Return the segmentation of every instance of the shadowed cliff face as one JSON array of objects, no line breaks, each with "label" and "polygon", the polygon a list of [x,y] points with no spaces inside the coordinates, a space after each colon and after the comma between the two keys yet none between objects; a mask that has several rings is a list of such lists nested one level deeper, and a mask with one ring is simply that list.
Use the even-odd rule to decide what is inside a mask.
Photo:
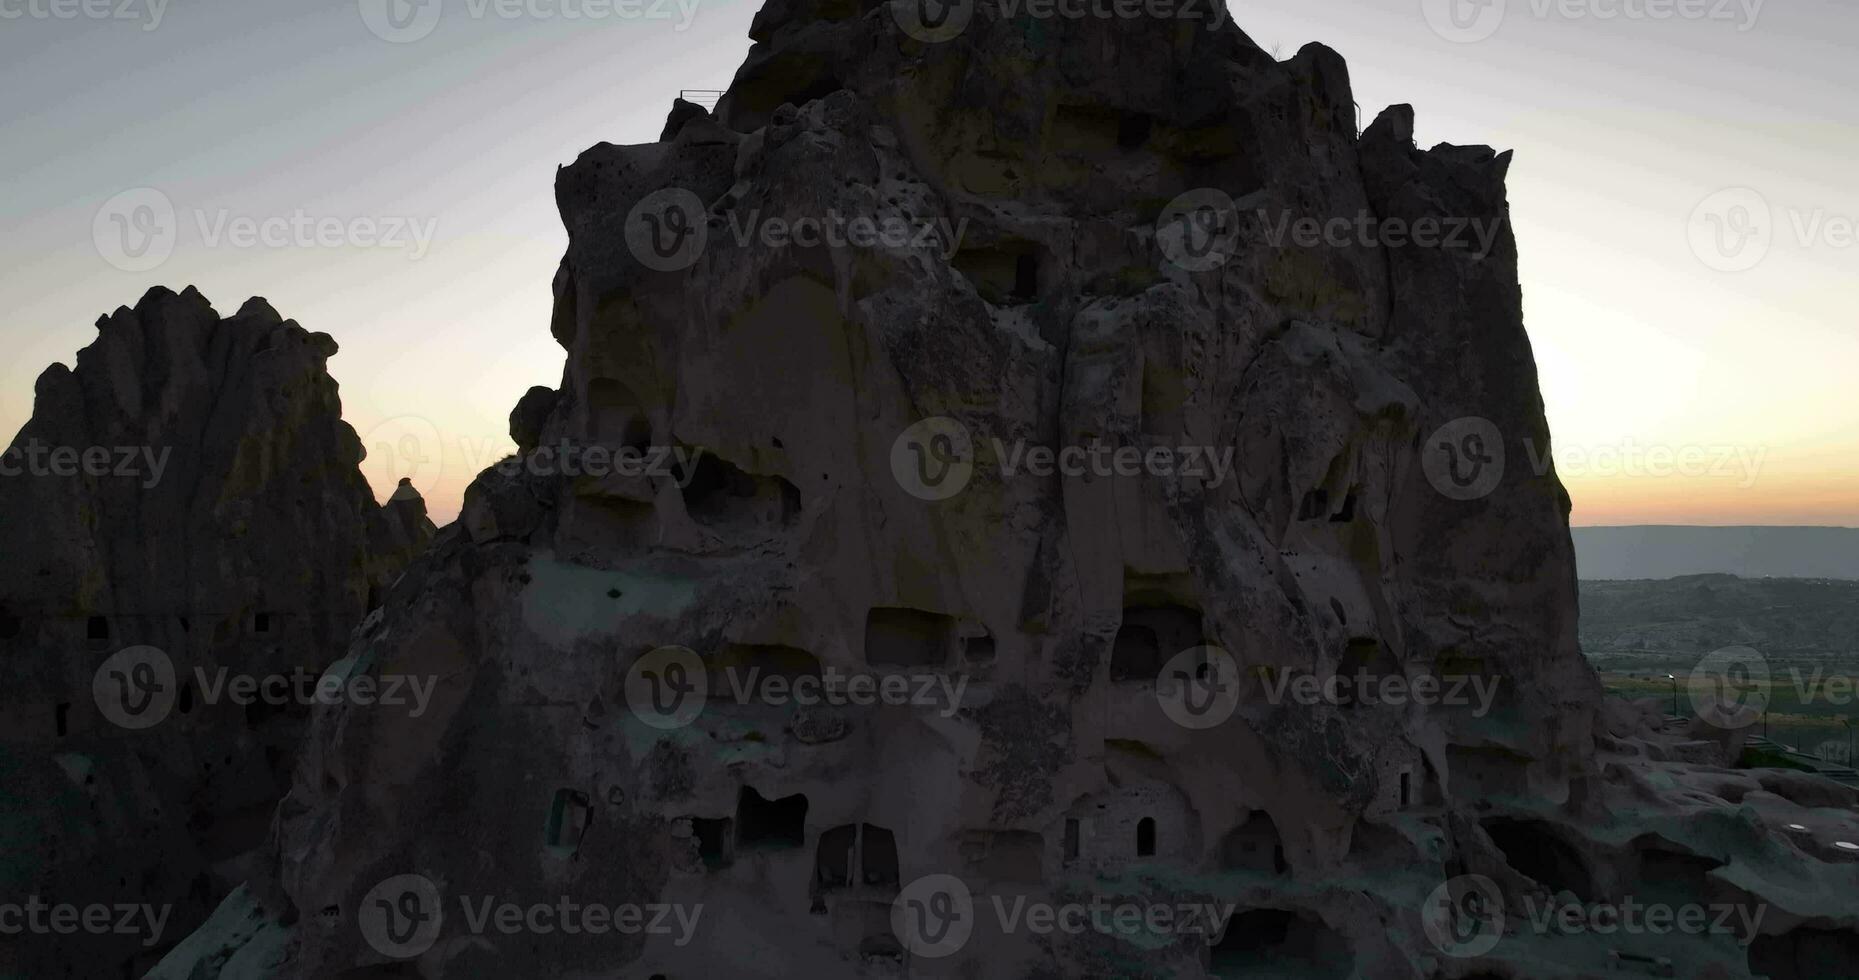
[{"label": "shadowed cliff face", "polygon": [[[1597,756],[1598,685],[1579,654],[1567,500],[1553,474],[1503,462],[1504,444],[1548,438],[1519,302],[1500,156],[1485,148],[1413,147],[1411,111],[1395,106],[1359,135],[1344,62],[1319,45],[1276,63],[1235,28],[1171,19],[1009,19],[983,6],[945,40],[906,5],[770,4],[755,22],[756,46],[714,114],[679,103],[659,144],[591,148],[556,178],[570,245],[557,277],[553,333],[568,353],[560,388],[531,390],[511,415],[520,455],[480,474],[462,512],[355,638],[359,670],[437,679],[428,712],[346,703],[320,708],[277,825],[278,873],[229,903],[158,976],[236,961],[278,976],[1171,976],[1266,968],[1398,977],[1531,959],[1535,946],[1447,951],[1427,900],[1447,876],[1481,875],[1498,910],[1553,893],[1619,897],[1645,850],[1708,877],[1736,854],[1777,861],[1786,847],[1749,824],[1686,832],[1672,780],[1638,768],[1686,754],[1704,771],[1710,744],[1649,752],[1642,718],[1619,712]],[[1037,931],[993,912],[1010,899],[1210,906],[1201,927]],[[1614,807],[1675,818],[1644,834],[1595,831]]]},{"label": "shadowed cliff face", "polygon": [[7,838],[6,894],[74,905],[141,903],[165,908],[161,930],[95,937],[78,948],[48,936],[0,936],[0,970],[45,977],[120,975],[134,963],[145,969],[252,873],[308,716],[308,701],[258,692],[241,704],[235,677],[313,682],[340,655],[353,628],[434,530],[412,488],[378,507],[360,473],[361,445],[341,416],[336,384],[324,370],[336,343],[282,319],[260,298],[223,319],[191,288],[179,295],[161,288],[98,322],[99,338],[78,355],[75,370],[56,364],[39,378],[34,415],[9,446],[0,478],[0,513],[8,559],[0,565],[0,650],[9,671],[0,702]]}]

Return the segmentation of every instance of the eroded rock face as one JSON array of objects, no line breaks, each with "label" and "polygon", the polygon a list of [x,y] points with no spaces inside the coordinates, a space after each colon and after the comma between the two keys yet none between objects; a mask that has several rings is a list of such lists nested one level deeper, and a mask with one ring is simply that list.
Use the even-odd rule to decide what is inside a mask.
[{"label": "eroded rock face", "polygon": [[308,704],[255,691],[248,707],[224,684],[242,676],[313,682],[346,648],[349,633],[434,532],[411,486],[380,507],[359,472],[363,446],[341,416],[336,384],[325,371],[335,341],[282,319],[260,298],[224,319],[191,287],[181,295],[162,288],[98,321],[99,339],[78,354],[75,369],[54,364],[38,380],[34,414],[12,443],[0,481],[0,522],[7,544],[0,570],[0,650],[8,683],[0,690],[6,855],[0,874],[8,903],[164,905],[160,933],[138,918],[133,935],[0,935],[0,973],[49,977],[138,976],[253,872],[309,714]]},{"label": "eroded rock face", "polygon": [[[1409,110],[1391,108],[1359,137],[1344,62],[1320,45],[1277,63],[1232,26],[1145,20],[1009,20],[982,6],[956,39],[928,44],[902,31],[892,6],[775,2],[755,22],[757,45],[714,115],[678,105],[659,144],[593,147],[556,179],[570,246],[557,277],[553,332],[568,353],[561,387],[529,392],[510,419],[522,455],[479,476],[458,522],[411,569],[350,651],[362,672],[436,680],[429,712],[343,704],[320,710],[277,825],[277,879],[260,890],[269,921],[289,935],[271,967],[277,976],[1083,976],[1199,976],[1255,968],[1337,976],[1540,975],[1556,937],[1446,957],[1421,918],[1431,891],[1450,875],[1484,874],[1515,911],[1540,895],[1617,896],[1638,878],[1599,867],[1608,856],[1657,852],[1689,882],[1767,894],[1761,875],[1725,875],[1744,854],[1819,873],[1840,855],[1803,855],[1757,811],[1713,809],[1707,834],[1677,829],[1709,803],[1679,798],[1626,711],[1598,755],[1599,685],[1579,654],[1567,500],[1554,474],[1523,463],[1442,479],[1475,419],[1511,445],[1548,440],[1520,303],[1502,180],[1509,158],[1480,147],[1414,148]],[[995,911],[1016,901],[1213,904],[1201,930],[1011,928]],[[1482,246],[1286,241],[1282,221],[1370,218],[1485,227]],[[971,896],[972,932],[952,949],[923,932],[939,874]],[[1300,694],[1337,675],[1441,685],[1397,700]],[[574,907],[670,906],[658,928],[568,928]],[[827,704],[780,693],[851,675],[894,693]],[[206,948],[241,949],[251,910],[240,906]],[[1742,965],[1735,951],[1699,944],[1683,962]],[[1584,938],[1579,969],[1606,969],[1607,951]],[[1040,472],[1041,449],[1082,474]]]}]

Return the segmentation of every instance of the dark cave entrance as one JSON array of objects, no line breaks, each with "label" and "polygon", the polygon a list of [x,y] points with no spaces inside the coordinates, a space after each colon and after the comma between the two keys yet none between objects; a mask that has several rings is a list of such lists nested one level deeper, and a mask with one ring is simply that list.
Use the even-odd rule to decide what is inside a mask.
[{"label": "dark cave entrance", "polygon": [[1785,934],[1759,936],[1749,945],[1748,959],[1749,973],[1759,976],[1765,975],[1771,980],[1807,980],[1852,975],[1855,963],[1859,961],[1859,936],[1847,931],[1797,928]]},{"label": "dark cave entrance", "polygon": [[1167,662],[1177,654],[1204,644],[1201,614],[1196,610],[1177,605],[1125,607],[1123,621],[1114,640],[1110,665],[1110,679],[1114,682],[1154,682]]},{"label": "dark cave entrance", "polygon": [[1230,870],[1244,870],[1273,875],[1283,874],[1288,868],[1280,834],[1271,816],[1263,810],[1252,812],[1247,820],[1230,832],[1222,842],[1221,859],[1223,868]]},{"label": "dark cave entrance", "polygon": [[865,655],[867,664],[912,667],[945,667],[954,648],[955,622],[952,617],[916,609],[900,607],[876,607],[869,610],[865,636]]},{"label": "dark cave entrance", "polygon": [[1312,914],[1278,909],[1255,909],[1236,913],[1228,920],[1223,936],[1210,950],[1209,967],[1212,974],[1221,978],[1295,976],[1313,978],[1342,978],[1352,975],[1355,958],[1342,937]]},{"label": "dark cave entrance", "polygon": [[805,842],[805,821],[809,800],[802,794],[796,794],[770,801],[761,796],[754,788],[744,786],[740,792],[737,811],[737,845],[744,849],[755,848],[783,849],[804,847]]},{"label": "dark cave entrance", "polygon": [[1553,892],[1570,891],[1585,903],[1596,899],[1592,877],[1577,851],[1538,821],[1498,818],[1483,822],[1483,828],[1502,852],[1512,868],[1538,882]]},{"label": "dark cave entrance", "polygon": [[577,850],[582,837],[591,821],[592,810],[587,795],[577,790],[563,788],[556,791],[551,804],[545,835],[546,845],[552,849],[572,852]]},{"label": "dark cave entrance", "polygon": [[732,821],[728,818],[713,819],[692,817],[691,822],[692,836],[697,841],[699,856],[706,868],[713,870],[729,866],[734,861],[734,852],[732,844]]},{"label": "dark cave entrance", "polygon": [[896,886],[900,879],[898,855],[894,835],[890,830],[868,824],[836,826],[822,834],[816,846],[814,889],[816,893],[859,886],[876,887]]}]

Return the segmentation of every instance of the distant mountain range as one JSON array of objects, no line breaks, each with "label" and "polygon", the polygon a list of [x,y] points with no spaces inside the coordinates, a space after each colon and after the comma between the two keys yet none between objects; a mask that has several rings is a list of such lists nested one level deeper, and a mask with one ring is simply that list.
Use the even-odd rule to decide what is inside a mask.
[{"label": "distant mountain range", "polygon": [[1722,573],[1745,577],[1859,579],[1859,528],[1739,526],[1726,527],[1641,525],[1573,528],[1578,575],[1582,580],[1665,579],[1688,575]]}]

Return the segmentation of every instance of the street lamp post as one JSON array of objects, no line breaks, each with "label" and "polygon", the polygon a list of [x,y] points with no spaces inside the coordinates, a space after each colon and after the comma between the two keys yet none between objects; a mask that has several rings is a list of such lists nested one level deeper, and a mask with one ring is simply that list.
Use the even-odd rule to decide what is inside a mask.
[{"label": "street lamp post", "polygon": [[1668,673],[1667,678],[1671,682],[1673,715],[1677,717],[1682,717],[1679,710],[1678,694],[1675,675]]}]

